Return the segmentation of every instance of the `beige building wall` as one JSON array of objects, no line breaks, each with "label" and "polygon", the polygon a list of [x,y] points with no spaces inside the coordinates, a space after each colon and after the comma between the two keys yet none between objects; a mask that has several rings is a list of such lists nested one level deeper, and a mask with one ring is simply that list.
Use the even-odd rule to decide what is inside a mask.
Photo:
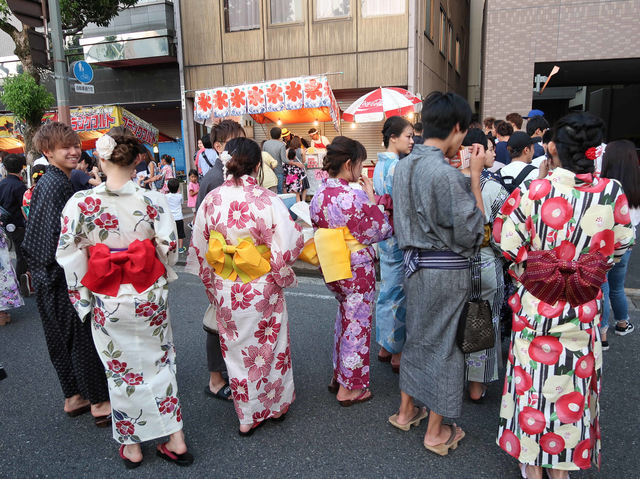
[{"label": "beige building wall", "polygon": [[550,0],[543,3],[531,0],[485,0],[486,19],[482,66],[481,105],[481,116],[503,118],[510,112],[525,114],[531,109],[533,89],[534,68],[535,62],[559,62],[566,61],[634,58],[640,55],[640,37],[634,33],[640,17],[640,0]]}]

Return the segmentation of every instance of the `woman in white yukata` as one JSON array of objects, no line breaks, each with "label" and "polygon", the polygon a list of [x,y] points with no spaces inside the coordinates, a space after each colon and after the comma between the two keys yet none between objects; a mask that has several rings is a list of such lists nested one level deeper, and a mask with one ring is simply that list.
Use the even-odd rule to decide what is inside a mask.
[{"label": "woman in white yukata", "polygon": [[143,189],[131,181],[131,173],[141,158],[142,148],[130,130],[121,127],[112,129],[96,143],[102,169],[107,175],[107,181],[92,190],[79,192],[70,199],[63,211],[61,235],[56,258],[65,271],[70,298],[82,320],[92,319],[94,343],[106,370],[112,409],[114,438],[120,443],[120,455],[128,469],[137,468],[142,462],[141,442],[168,436],[170,441],[158,446],[157,456],[181,466],[188,466],[194,461],[184,441],[182,415],[176,379],[175,354],[168,305],[168,283],[178,278],[170,267],[178,260],[176,227],[164,195]]},{"label": "woman in white yukata", "polygon": [[222,157],[231,156],[226,163],[226,169],[231,178],[207,195],[197,213],[188,261],[190,271],[197,271],[207,290],[207,294],[216,308],[221,348],[226,364],[236,412],[240,421],[240,436],[250,436],[266,419],[282,420],[295,396],[291,360],[287,309],[283,288],[297,286],[297,279],[291,267],[298,257],[304,245],[301,229],[292,219],[285,204],[272,192],[257,185],[256,177],[261,173],[261,149],[255,141],[241,137],[230,140]]}]

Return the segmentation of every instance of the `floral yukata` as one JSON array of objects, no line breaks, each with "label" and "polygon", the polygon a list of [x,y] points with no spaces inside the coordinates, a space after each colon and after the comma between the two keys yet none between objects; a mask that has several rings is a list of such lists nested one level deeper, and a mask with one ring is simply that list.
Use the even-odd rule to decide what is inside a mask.
[{"label": "floral yukata", "polygon": [[[391,353],[401,353],[406,339],[406,298],[403,286],[404,277],[403,252],[399,247],[395,235],[379,243],[380,255],[381,285],[376,307],[376,341],[387,351]],[[382,195],[387,194],[392,196],[395,168],[399,160],[398,154],[388,153],[378,153],[378,162],[375,168],[373,181],[376,195]]]},{"label": "floral yukata", "polygon": [[[62,216],[62,229],[56,259],[64,267],[70,297],[81,319],[91,318],[93,339],[107,375],[113,418],[113,436],[121,444],[132,444],[170,435],[183,428],[182,416],[176,378],[175,352],[168,306],[168,283],[178,278],[170,267],[178,260],[176,227],[166,200],[162,194],[143,189],[130,181],[118,190],[108,190],[105,182],[93,189],[77,193],[67,203]],[[131,284],[121,283],[116,294],[110,295],[93,292],[81,282],[89,270],[89,252],[94,245],[106,245],[113,255],[127,250],[136,241],[151,240],[155,246],[155,256],[165,268],[165,272],[145,290],[140,292]],[[145,275],[145,271],[136,273],[138,279]]]},{"label": "floral yukata", "polygon": [[328,288],[340,302],[335,325],[333,358],[334,378],[348,390],[369,388],[369,351],[373,303],[375,295],[375,273],[374,264],[376,257],[373,244],[383,241],[391,237],[392,229],[387,216],[377,205],[372,204],[364,191],[351,188],[346,180],[335,178],[329,178],[322,183],[311,202],[310,209],[311,219],[315,230],[322,228],[334,229],[346,226],[357,241],[367,247],[351,254],[351,266],[352,278],[326,283]]},{"label": "floral yukata", "polygon": [[[222,353],[226,364],[236,412],[242,425],[256,424],[273,416],[287,411],[295,396],[291,359],[287,308],[283,288],[297,286],[297,280],[292,268],[304,245],[301,229],[291,218],[287,208],[275,193],[259,186],[253,177],[243,175],[238,186],[230,179],[207,195],[197,212],[186,271],[199,275],[205,285],[208,298],[215,307]],[[212,232],[219,232],[229,246],[237,246],[242,239],[251,238],[255,246],[266,245],[270,252],[270,272],[244,284],[239,276],[234,280],[224,279],[216,273],[206,259]]]},{"label": "floral yukata", "polygon": [[5,311],[22,306],[24,304],[20,291],[15,271],[10,257],[7,240],[4,231],[0,229],[0,311]]},{"label": "floral yukata", "polygon": [[[600,467],[600,414],[599,397],[601,384],[602,352],[599,326],[602,308],[601,290],[595,299],[574,307],[562,299],[551,305],[541,301],[520,284],[518,290],[509,300],[513,313],[513,330],[501,407],[497,444],[522,463],[562,470],[588,469],[592,461]],[[560,260],[576,261],[584,254],[599,252],[612,264],[622,256],[633,241],[633,233],[626,196],[617,181],[595,178],[590,174],[578,175],[558,167],[547,178],[528,182],[525,190],[516,189],[506,201],[494,226],[494,236],[501,241],[501,247],[506,258],[513,261],[512,272],[517,278],[525,271],[523,262],[535,251],[553,250]],[[573,268],[576,264],[571,262],[567,268]]]}]

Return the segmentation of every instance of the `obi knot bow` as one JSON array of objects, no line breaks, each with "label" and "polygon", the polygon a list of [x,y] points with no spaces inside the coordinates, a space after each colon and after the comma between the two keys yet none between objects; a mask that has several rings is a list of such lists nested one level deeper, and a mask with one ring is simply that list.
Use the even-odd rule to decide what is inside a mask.
[{"label": "obi knot bow", "polygon": [[112,252],[108,246],[101,243],[89,248],[90,256],[87,273],[80,282],[92,292],[111,296],[117,296],[121,284],[131,284],[138,293],[142,293],[151,286],[165,273],[166,269],[163,263],[156,257],[156,250],[151,240],[147,239],[143,241],[136,240],[132,242],[128,249],[123,251]]},{"label": "obi knot bow", "polygon": [[252,238],[245,238],[239,239],[237,246],[232,245],[228,245],[224,237],[221,233],[215,231],[210,233],[209,244],[208,250],[205,255],[208,263],[213,267],[215,272],[224,279],[228,279],[234,282],[238,276],[243,283],[247,283],[266,274],[271,270],[270,261],[270,249],[265,245],[255,246]]},{"label": "obi knot bow", "polygon": [[351,254],[367,247],[356,240],[346,226],[334,229],[320,228],[315,232],[314,238],[307,241],[299,259],[315,266],[321,266],[324,279],[328,283],[344,279],[352,278],[351,263]]},{"label": "obi knot bow", "polygon": [[577,261],[558,258],[556,250],[546,250],[544,251],[532,251],[528,253],[526,269],[519,279],[525,288],[533,295],[546,303],[553,305],[559,300],[566,300],[573,308],[586,303],[596,298],[602,285],[606,280],[606,274],[611,266],[605,256],[598,252],[581,255]]}]

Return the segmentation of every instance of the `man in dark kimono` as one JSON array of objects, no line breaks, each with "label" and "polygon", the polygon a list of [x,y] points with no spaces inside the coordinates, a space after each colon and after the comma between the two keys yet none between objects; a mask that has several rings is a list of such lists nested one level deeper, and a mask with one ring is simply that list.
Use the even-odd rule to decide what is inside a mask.
[{"label": "man in dark kimono", "polygon": [[65,398],[64,410],[69,416],[74,417],[90,410],[95,418],[96,425],[101,427],[110,425],[110,407],[107,383],[104,368],[98,356],[91,335],[91,321],[82,322],[71,302],[67,288],[64,271],[56,261],[56,250],[61,232],[61,212],[74,191],[70,176],[81,155],[80,140],[76,133],[68,126],[58,122],[51,122],[43,126],[34,137],[35,148],[44,153],[50,163],[45,174],[38,183],[32,196],[29,219],[22,247],[31,271],[40,315],[51,360],[57,373]]},{"label": "man in dark kimono", "polygon": [[406,338],[400,369],[401,406],[398,414],[389,419],[391,423],[406,430],[427,416],[426,410],[414,406],[413,397],[417,398],[430,409],[428,426],[424,441],[425,448],[445,456],[464,436],[464,432],[454,425],[442,424],[443,416],[456,417],[461,415],[464,384],[464,356],[456,343],[456,332],[464,304],[469,300],[471,288],[469,261],[480,249],[484,236],[484,219],[480,178],[485,159],[484,147],[474,144],[471,162],[471,188],[467,178],[446,160],[455,156],[466,134],[473,113],[465,100],[457,94],[434,92],[425,99],[422,112],[424,145],[415,145],[410,155],[398,163],[395,170],[393,191],[402,191],[403,195],[394,195],[394,224],[399,246],[404,252],[405,275],[404,288],[407,299]]}]

